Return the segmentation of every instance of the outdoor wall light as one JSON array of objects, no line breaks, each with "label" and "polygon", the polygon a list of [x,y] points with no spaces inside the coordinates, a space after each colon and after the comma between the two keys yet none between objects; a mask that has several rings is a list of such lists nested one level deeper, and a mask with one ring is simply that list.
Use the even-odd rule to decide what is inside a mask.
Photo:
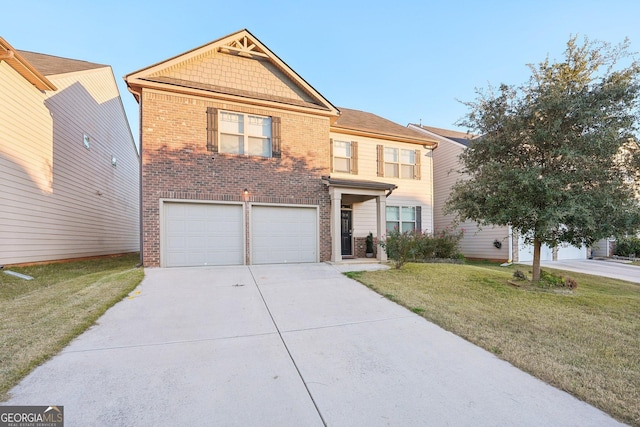
[{"label": "outdoor wall light", "polygon": [[248,188],[247,190],[246,187],[243,191],[243,193],[246,197],[249,193]]}]

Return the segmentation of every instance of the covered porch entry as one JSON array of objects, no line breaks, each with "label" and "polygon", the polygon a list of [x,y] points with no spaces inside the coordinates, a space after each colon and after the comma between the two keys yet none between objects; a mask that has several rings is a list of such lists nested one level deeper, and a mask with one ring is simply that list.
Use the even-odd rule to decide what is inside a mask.
[{"label": "covered porch entry", "polygon": [[[331,202],[330,222],[331,226],[331,262],[339,262],[345,257],[352,257],[354,253],[353,242],[353,230],[359,218],[353,216],[351,206],[375,199],[375,229],[374,236],[378,242],[386,232],[386,199],[396,187],[396,185],[382,182],[336,178],[327,177],[323,179],[323,183],[328,186]],[[378,243],[376,260],[383,262],[387,260],[386,253]]]}]

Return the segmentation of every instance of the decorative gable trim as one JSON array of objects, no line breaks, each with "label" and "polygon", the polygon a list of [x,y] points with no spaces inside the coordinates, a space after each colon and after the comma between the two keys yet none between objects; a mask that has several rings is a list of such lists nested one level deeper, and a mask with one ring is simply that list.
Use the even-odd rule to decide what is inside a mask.
[{"label": "decorative gable trim", "polygon": [[[245,29],[161,62],[129,74],[124,77],[128,87],[139,101],[143,88],[147,88],[207,97],[214,97],[239,102],[272,107],[282,107],[293,110],[323,115],[336,118],[339,114],[338,109],[332,104],[254,36]],[[192,61],[194,58],[230,54],[263,61],[267,61],[278,69],[312,100],[304,105],[297,105],[286,100],[257,97],[253,94],[229,93],[213,85],[206,85],[169,79],[163,76],[166,70],[174,69]]]}]

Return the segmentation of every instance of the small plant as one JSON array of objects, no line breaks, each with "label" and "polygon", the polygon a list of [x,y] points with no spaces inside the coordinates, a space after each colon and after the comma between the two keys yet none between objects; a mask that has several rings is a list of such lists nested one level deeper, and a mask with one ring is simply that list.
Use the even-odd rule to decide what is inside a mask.
[{"label": "small plant", "polygon": [[566,277],[565,280],[565,286],[572,290],[575,290],[577,287],[578,285],[577,280],[571,277]]},{"label": "small plant", "polygon": [[540,279],[538,285],[545,288],[560,287],[564,287],[565,280],[563,276],[545,271],[541,269],[540,275]]},{"label": "small plant", "polygon": [[374,240],[373,235],[370,231],[366,238],[365,242],[366,246],[366,253],[368,257],[369,257],[373,256],[374,252]]},{"label": "small plant", "polygon": [[527,276],[526,275],[523,271],[519,270],[515,270],[513,274],[513,278],[521,280],[527,280]]}]

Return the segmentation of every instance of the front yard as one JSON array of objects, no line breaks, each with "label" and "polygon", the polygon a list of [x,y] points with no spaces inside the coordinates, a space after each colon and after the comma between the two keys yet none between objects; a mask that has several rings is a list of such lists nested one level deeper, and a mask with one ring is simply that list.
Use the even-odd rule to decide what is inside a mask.
[{"label": "front yard", "polygon": [[[599,408],[625,423],[640,426],[640,311],[640,285],[622,281],[568,272],[564,274],[577,279],[578,289],[561,293],[541,289],[525,290],[507,285],[516,267],[501,267],[489,264],[462,265],[446,264],[407,264],[398,270],[351,273],[350,275],[376,291],[446,329],[491,352],[521,369]],[[522,271],[531,267],[519,266]]]},{"label": "front yard", "polygon": [[6,400],[8,391],[33,369],[60,351],[63,347],[89,327],[110,307],[125,297],[139,284],[144,275],[143,269],[135,267],[139,260],[138,254],[90,260],[11,268],[9,270],[34,277],[29,281],[0,272],[0,400]]}]

